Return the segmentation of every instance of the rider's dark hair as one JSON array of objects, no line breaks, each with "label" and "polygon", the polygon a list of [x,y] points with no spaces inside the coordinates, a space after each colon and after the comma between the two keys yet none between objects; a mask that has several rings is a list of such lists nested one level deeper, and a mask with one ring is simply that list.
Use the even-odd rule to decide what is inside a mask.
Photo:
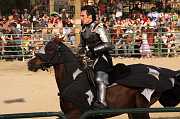
[{"label": "rider's dark hair", "polygon": [[81,7],[81,11],[87,10],[86,11],[88,16],[92,15],[92,20],[95,21],[96,19],[96,12],[94,6],[88,5],[84,5],[86,6]]}]

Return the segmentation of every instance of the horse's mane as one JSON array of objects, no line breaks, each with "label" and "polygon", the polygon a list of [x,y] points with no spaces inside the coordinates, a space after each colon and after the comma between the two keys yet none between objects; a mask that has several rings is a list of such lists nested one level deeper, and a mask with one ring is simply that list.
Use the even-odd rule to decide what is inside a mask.
[{"label": "horse's mane", "polygon": [[76,51],[72,51],[76,49],[71,48],[69,48],[71,47],[62,42],[59,42],[59,51],[64,58],[64,60],[63,58],[64,62],[69,62],[79,64],[83,63],[80,61],[82,61],[81,58],[83,58],[79,55],[77,55],[79,54],[74,52]]}]

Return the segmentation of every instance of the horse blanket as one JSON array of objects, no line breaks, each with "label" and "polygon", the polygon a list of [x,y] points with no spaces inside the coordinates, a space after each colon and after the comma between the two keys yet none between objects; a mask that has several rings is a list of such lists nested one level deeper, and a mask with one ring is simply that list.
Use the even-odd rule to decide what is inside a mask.
[{"label": "horse blanket", "polygon": [[[118,64],[116,65],[115,65],[113,70],[110,74],[110,85],[114,84],[114,83],[127,86],[128,87],[137,88],[142,89],[142,90],[147,88],[155,90],[161,93],[162,92],[167,90],[173,87],[174,81],[169,79],[174,77],[176,73],[175,71],[169,69],[157,67],[149,65],[141,64],[136,64],[130,65]],[[74,80],[74,82],[64,89],[62,94],[65,99],[70,101],[81,107],[83,112],[84,111],[90,109],[95,96],[97,95],[93,92],[95,92],[91,86],[89,80],[87,80],[87,73],[83,73],[86,71],[79,71],[81,69],[77,69],[79,73],[78,74]]]},{"label": "horse blanket", "polygon": [[[154,89],[159,92],[161,93],[162,92],[172,88],[174,85],[174,81],[173,77],[176,75],[176,71],[171,70],[166,68],[151,66],[153,65],[139,64],[135,64],[129,65],[117,64],[115,67],[114,71],[112,71],[110,78],[111,78],[110,80],[111,82],[115,82],[118,84],[119,84],[131,87],[144,88]],[[126,74],[121,78],[120,78],[121,76],[120,75]],[[123,70],[124,70],[128,72],[126,72],[120,71]]]}]

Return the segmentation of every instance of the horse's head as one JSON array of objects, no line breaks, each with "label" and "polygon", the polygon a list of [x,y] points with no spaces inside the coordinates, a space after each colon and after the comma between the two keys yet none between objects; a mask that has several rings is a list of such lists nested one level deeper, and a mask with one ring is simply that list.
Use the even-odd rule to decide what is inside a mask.
[{"label": "horse's head", "polygon": [[72,66],[76,66],[76,68],[79,64],[79,58],[76,57],[73,53],[70,48],[65,45],[65,44],[61,42],[57,42],[56,40],[52,40],[48,42],[47,43],[47,44],[36,53],[35,52],[35,57],[29,60],[28,65],[28,69],[31,71],[37,71],[39,69],[45,70],[46,69],[50,67],[50,66],[54,66],[60,64],[72,64]]},{"label": "horse's head", "polygon": [[37,71],[40,69],[45,70],[51,66],[55,65],[56,64],[62,63],[62,58],[60,56],[61,53],[59,51],[59,44],[53,41],[49,41],[45,46],[46,47],[41,48],[36,54],[35,52],[35,56],[31,59],[28,62],[28,70],[36,72]]},{"label": "horse's head", "polygon": [[37,54],[39,53],[35,54],[35,56],[31,59],[28,61],[28,70],[35,72],[37,72],[39,69],[46,70],[49,65],[48,64],[44,59],[45,58],[41,58],[44,56],[40,56],[44,54]]}]

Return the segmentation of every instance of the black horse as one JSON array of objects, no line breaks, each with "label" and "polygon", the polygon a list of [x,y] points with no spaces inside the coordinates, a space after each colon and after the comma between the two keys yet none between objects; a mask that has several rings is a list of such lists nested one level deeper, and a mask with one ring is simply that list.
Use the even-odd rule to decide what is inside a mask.
[{"label": "black horse", "polygon": [[[180,101],[180,76],[178,71],[174,71],[169,69],[152,66],[151,65],[139,64],[129,65],[127,66],[123,64],[116,64],[113,70],[110,74],[110,81],[111,85],[108,86],[106,100],[109,108],[147,108],[159,100],[163,106],[176,106]],[[92,79],[94,74],[92,69],[89,67],[85,67],[79,58],[72,52],[70,48],[65,45],[64,43],[51,40],[46,44],[45,49],[43,53],[36,53],[35,57],[28,61],[28,69],[35,72],[39,69],[45,70],[51,66],[55,67],[54,68],[55,76],[57,85],[59,90],[60,101],[60,105],[62,110],[68,119],[79,119],[82,114],[87,110],[94,109],[91,105],[95,96],[95,85]],[[150,119],[148,111],[143,113],[128,113],[129,119]],[[106,117],[111,117],[116,115],[108,115],[104,116],[94,116],[89,119],[103,119]],[[144,92],[151,92],[147,93]]]}]

